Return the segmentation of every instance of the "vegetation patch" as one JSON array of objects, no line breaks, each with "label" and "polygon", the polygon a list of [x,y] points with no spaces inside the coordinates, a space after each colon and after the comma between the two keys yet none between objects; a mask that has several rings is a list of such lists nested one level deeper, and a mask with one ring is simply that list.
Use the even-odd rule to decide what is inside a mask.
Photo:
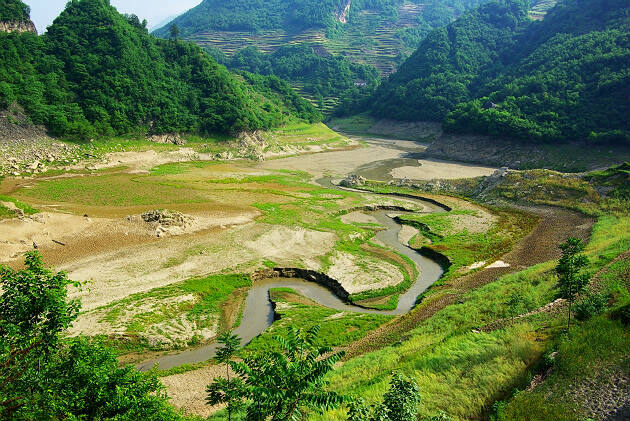
[{"label": "vegetation patch", "polygon": [[12,209],[0,203],[0,219],[8,219],[17,216],[18,212],[21,212],[26,215],[33,215],[41,211],[35,208],[12,197],[4,195],[0,195],[0,202],[11,203],[17,209]]},{"label": "vegetation patch", "polygon": [[79,327],[85,328],[84,324],[89,322],[98,324],[94,329],[96,334],[108,334],[116,331],[122,338],[110,341],[120,353],[137,352],[150,349],[162,349],[179,348],[199,344],[216,336],[220,330],[229,329],[236,325],[237,316],[234,312],[226,311],[226,307],[236,307],[236,314],[244,297],[239,291],[252,285],[251,279],[245,275],[212,275],[207,277],[191,279],[181,283],[155,289],[145,293],[134,294],[124,299],[94,310],[81,316]]},{"label": "vegetation patch", "polygon": [[510,251],[515,244],[535,227],[537,218],[523,212],[518,212],[511,209],[493,209],[493,213],[497,216],[497,222],[488,227],[488,232],[471,232],[464,227],[456,225],[452,222],[457,221],[457,215],[469,215],[469,211],[454,210],[450,212],[430,215],[402,215],[397,218],[401,223],[410,225],[418,229],[421,233],[410,240],[411,247],[418,249],[426,248],[446,256],[451,263],[440,282],[444,282],[461,273],[461,269],[479,262],[491,263],[502,255]]},{"label": "vegetation patch", "polygon": [[278,288],[270,290],[270,298],[276,305],[276,313],[280,318],[262,334],[254,339],[246,348],[246,352],[253,352],[268,351],[276,347],[273,336],[286,334],[292,326],[299,326],[304,329],[308,329],[319,324],[321,328],[318,338],[318,345],[336,347],[346,345],[362,337],[367,333],[393,318],[393,316],[374,314],[364,314],[344,312],[321,306],[302,296],[290,288]]}]

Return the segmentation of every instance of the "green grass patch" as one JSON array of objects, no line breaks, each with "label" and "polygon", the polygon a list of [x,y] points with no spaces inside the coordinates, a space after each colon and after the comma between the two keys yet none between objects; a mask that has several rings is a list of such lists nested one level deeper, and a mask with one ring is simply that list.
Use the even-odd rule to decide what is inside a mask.
[{"label": "green grass patch", "polygon": [[[41,212],[35,208],[12,197],[4,195],[0,195],[0,202],[9,202],[13,203],[16,207],[20,209],[27,215],[31,215]],[[7,208],[3,208],[8,212],[13,213]]]},{"label": "green grass patch", "polygon": [[58,203],[70,203],[88,206],[125,206],[144,205],[203,202],[205,198],[201,193],[190,188],[184,184],[178,185],[162,183],[143,175],[133,176],[126,174],[105,174],[97,176],[48,180],[39,182],[29,189],[23,189],[18,192],[19,197],[41,200]]},{"label": "green grass patch", "polygon": [[2,205],[0,205],[0,220],[5,219],[9,219],[15,217],[15,213],[9,209]]},{"label": "green grass patch", "polygon": [[270,290],[270,297],[277,305],[276,312],[280,315],[280,319],[264,332],[253,340],[246,348],[246,352],[265,352],[277,346],[272,336],[277,335],[286,336],[287,331],[293,326],[306,329],[319,324],[321,328],[318,340],[320,345],[333,346],[341,346],[346,345],[365,336],[368,332],[376,328],[392,318],[393,316],[374,314],[364,314],[344,312],[317,305],[304,298],[290,288],[277,288]]},{"label": "green grass patch", "polygon": [[375,119],[367,114],[361,114],[342,118],[334,118],[328,121],[328,125],[335,128],[337,130],[348,133],[357,134],[367,134],[370,128],[376,123]]},{"label": "green grass patch", "polygon": [[467,229],[454,226],[455,220],[452,216],[470,214],[470,211],[454,210],[449,212],[424,215],[411,214],[398,216],[399,222],[415,227],[420,231],[422,237],[415,237],[410,243],[413,247],[418,248],[426,247],[447,257],[451,263],[440,281],[442,283],[456,276],[461,268],[480,261],[491,261],[510,251],[517,242],[533,229],[536,223],[536,218],[525,213],[506,209],[493,209],[493,213],[498,217],[497,221],[487,232],[479,233],[471,233]]}]

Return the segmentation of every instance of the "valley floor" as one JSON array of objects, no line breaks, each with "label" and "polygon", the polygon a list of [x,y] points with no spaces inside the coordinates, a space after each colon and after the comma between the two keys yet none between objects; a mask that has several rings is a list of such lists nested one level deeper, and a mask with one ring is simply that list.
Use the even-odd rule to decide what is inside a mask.
[{"label": "valley floor", "polygon": [[[184,147],[123,140],[116,146],[91,144],[88,163],[79,162],[64,171],[51,169],[34,176],[4,178],[0,185],[0,262],[18,267],[22,253],[37,246],[46,261],[84,283],[71,294],[83,301],[82,313],[70,334],[84,333],[102,338],[117,349],[122,363],[141,363],[211,343],[220,332],[240,326],[254,274],[272,268],[300,268],[332,277],[354,302],[370,309],[390,310],[423,270],[407,256],[415,249],[440,259],[445,272],[410,313],[399,316],[385,312],[362,313],[326,307],[298,290],[283,288],[269,291],[280,319],[247,345],[248,353],[269,348],[271,335],[285,332],[290,325],[309,326],[321,324],[324,344],[347,350],[346,360],[330,377],[332,389],[360,393],[371,403],[379,399],[393,370],[417,377],[422,392],[421,415],[428,417],[443,411],[455,419],[486,417],[493,402],[510,398],[511,389],[521,388],[559,334],[563,312],[534,311],[555,300],[550,270],[558,254],[557,245],[571,235],[587,240],[594,271],[609,269],[630,246],[627,211],[612,202],[606,209],[597,201],[578,201],[569,196],[580,189],[589,190],[589,183],[566,186],[546,173],[536,180],[548,189],[543,202],[534,195],[512,201],[514,184],[533,179],[528,173],[512,172],[496,181],[496,168],[424,158],[425,144],[362,136],[342,137],[323,126],[302,125],[239,141],[226,148],[221,142],[193,139]],[[204,417],[221,410],[205,405],[205,387],[218,372],[211,360],[162,371],[162,380],[177,407]],[[506,325],[507,301],[516,291],[524,298],[518,313],[532,314]],[[394,237],[403,247],[392,247],[382,240],[386,227],[380,218],[384,216],[403,226]],[[334,186],[351,173],[370,179],[345,190]],[[344,419],[339,410],[312,419]],[[615,302],[624,302],[629,293],[621,289]],[[489,179],[496,183],[478,195]],[[245,159],[249,156],[266,157],[264,161]]]}]

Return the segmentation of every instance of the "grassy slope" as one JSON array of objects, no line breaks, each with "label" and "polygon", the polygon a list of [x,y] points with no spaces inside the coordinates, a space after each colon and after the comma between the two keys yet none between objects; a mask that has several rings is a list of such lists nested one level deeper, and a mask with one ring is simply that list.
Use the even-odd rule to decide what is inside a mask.
[{"label": "grassy slope", "polygon": [[[520,273],[509,275],[464,296],[461,304],[449,306],[415,329],[408,340],[349,361],[329,377],[334,390],[350,391],[375,403],[386,389],[391,371],[401,371],[416,378],[422,392],[422,401],[419,407],[421,416],[429,416],[444,411],[456,419],[474,418],[486,411],[495,400],[502,399],[513,387],[523,387],[529,383],[530,372],[544,352],[548,343],[564,329],[565,317],[548,317],[543,314],[490,333],[475,333],[471,331],[497,319],[507,317],[509,313],[508,297],[517,290],[527,298],[523,313],[553,300],[555,279],[548,272],[554,267],[552,262],[530,268]],[[592,259],[591,272],[595,272],[622,251],[630,249],[630,233],[621,230],[628,225],[630,218],[605,218],[597,224],[587,252]],[[313,416],[312,419],[343,419],[343,410],[320,416]]]},{"label": "grassy slope", "polygon": [[[550,381],[551,385],[530,396],[523,392],[507,407],[510,415],[507,419],[528,419],[532,407],[546,399],[550,414],[567,414],[563,394],[556,392],[570,387],[572,377],[566,374],[582,370],[579,379],[594,377],[600,368],[627,364],[627,358],[619,362],[620,351],[627,347],[627,334],[619,336],[621,326],[605,318],[594,320],[574,329],[575,341],[562,341],[567,316],[543,313],[522,319],[506,328],[485,333],[477,333],[473,331],[495,320],[505,318],[510,314],[508,300],[516,291],[525,298],[519,311],[523,313],[552,301],[555,296],[554,262],[547,262],[501,278],[464,295],[458,304],[446,307],[412,331],[408,337],[393,345],[350,360],[329,377],[333,389],[362,396],[375,403],[386,389],[392,371],[401,371],[416,378],[423,396],[419,408],[420,416],[432,416],[444,411],[455,419],[476,418],[489,411],[493,402],[503,399],[515,388],[522,389],[528,385],[533,371],[539,368],[541,355],[560,341],[560,355],[566,363]],[[607,197],[588,204],[589,213],[599,215],[586,251],[590,259],[589,273],[595,274],[602,270],[610,274],[602,288],[614,298],[615,306],[626,304],[630,301],[627,285],[620,284],[620,277],[628,275],[627,261],[613,260],[630,249],[630,216],[627,211],[627,200]],[[547,192],[547,203],[572,207],[584,207],[584,202],[567,200],[565,190]],[[586,338],[598,329],[618,337],[603,339],[599,345],[590,345]],[[310,418],[318,420],[344,419],[343,409]],[[554,176],[537,178],[538,186],[557,185]],[[608,180],[615,179],[615,171],[608,171]],[[613,346],[605,352],[597,351],[605,346]],[[549,389],[553,392],[552,399],[547,398]]]},{"label": "grassy slope", "polygon": [[[598,407],[616,408],[622,401],[622,390],[627,387],[615,380],[623,377],[630,367],[630,359],[627,352],[630,347],[630,331],[627,324],[610,317],[618,309],[625,304],[626,312],[630,301],[628,290],[630,283],[630,262],[627,258],[619,260],[608,267],[602,277],[602,289],[612,297],[615,303],[611,312],[583,323],[572,330],[570,335],[558,338],[553,345],[553,350],[557,350],[558,354],[551,366],[551,374],[544,383],[532,391],[522,391],[517,393],[509,400],[499,405],[497,420],[543,420],[550,419],[581,420],[589,414],[589,410]],[[529,409],[533,407],[537,408],[536,414],[532,415]],[[616,390],[619,386],[621,390],[607,395],[607,391]]]}]

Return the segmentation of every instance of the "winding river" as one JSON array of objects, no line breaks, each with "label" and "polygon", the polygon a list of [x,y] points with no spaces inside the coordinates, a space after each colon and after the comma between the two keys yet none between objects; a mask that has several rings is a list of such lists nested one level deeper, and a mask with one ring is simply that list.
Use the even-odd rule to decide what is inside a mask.
[{"label": "winding river", "polygon": [[[405,212],[378,210],[369,212],[385,229],[377,232],[375,238],[400,253],[408,257],[416,264],[419,274],[416,280],[407,291],[400,295],[396,310],[386,311],[367,309],[347,303],[337,296],[328,288],[317,283],[295,278],[273,278],[254,282],[247,296],[240,326],[233,331],[242,339],[242,346],[246,344],[274,323],[274,311],[269,296],[269,289],[287,287],[322,305],[336,310],[360,313],[373,313],[389,315],[400,315],[408,312],[416,305],[417,297],[442,276],[443,270],[439,263],[402,244],[397,237],[402,227],[389,216],[393,213],[400,214]],[[148,371],[156,364],[163,370],[187,364],[192,364],[210,359],[215,355],[218,345],[216,342],[199,348],[157,358],[138,365],[140,371]],[[425,212],[439,212],[445,209],[434,203],[418,199],[412,199],[424,205]],[[326,187],[339,188],[326,179],[322,179],[317,182]]]}]

